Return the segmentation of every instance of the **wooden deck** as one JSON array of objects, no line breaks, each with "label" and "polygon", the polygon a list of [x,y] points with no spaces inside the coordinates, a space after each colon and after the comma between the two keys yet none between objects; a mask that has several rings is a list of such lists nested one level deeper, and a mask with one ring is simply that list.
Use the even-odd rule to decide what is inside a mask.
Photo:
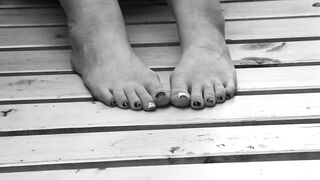
[{"label": "wooden deck", "polygon": [[[222,5],[227,22],[226,27],[227,42],[238,74],[239,83],[238,94],[232,99],[215,107],[198,111],[169,107],[159,109],[155,112],[139,112],[108,107],[99,102],[94,102],[81,80],[72,70],[69,60],[70,49],[67,38],[65,16],[56,0],[0,0],[0,180],[7,180],[66,180],[85,179],[137,180],[162,179],[171,180],[222,179],[243,179],[252,180],[263,179],[320,180],[320,89],[320,8],[315,0],[241,1],[223,0]],[[143,62],[159,74],[164,86],[169,86],[169,75],[179,58],[179,44],[174,17],[164,1],[135,0],[137,1],[121,1],[124,13],[130,40],[134,49]]]}]

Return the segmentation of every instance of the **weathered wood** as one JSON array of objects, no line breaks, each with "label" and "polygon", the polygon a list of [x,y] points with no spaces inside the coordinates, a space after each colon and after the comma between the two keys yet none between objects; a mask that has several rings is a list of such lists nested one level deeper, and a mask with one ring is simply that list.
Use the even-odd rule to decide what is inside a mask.
[{"label": "weathered wood", "polygon": [[[320,16],[320,11],[311,5],[315,2],[313,0],[299,1],[285,0],[283,1],[267,1],[253,2],[231,3],[222,4],[221,6],[225,17],[227,21],[232,20],[256,19],[273,18],[312,17]],[[66,24],[65,14],[61,8],[38,8],[34,9],[4,9],[0,11],[0,27],[29,26],[41,26],[64,25]],[[176,22],[171,11],[168,6],[123,6],[122,8],[124,15],[125,21],[130,24],[135,23],[149,23],[172,22]]]},{"label": "weathered wood", "polygon": [[[0,103],[12,103],[22,101],[64,101],[70,99],[90,99],[91,96],[84,86],[81,80],[77,75],[71,74],[67,75],[53,75],[31,76],[18,76],[0,77]],[[237,69],[238,81],[238,94],[263,94],[291,92],[311,92],[320,90],[320,66],[300,66],[295,67],[260,68]],[[169,80],[170,72],[166,71],[158,72],[161,80],[166,88],[169,89]]]},{"label": "weathered wood", "polygon": [[97,167],[98,165],[109,166],[135,166],[153,164],[207,163],[212,162],[249,161],[265,160],[308,159],[319,159],[320,147],[320,128],[319,124],[313,124],[311,125],[286,125],[227,127],[205,128],[176,129],[116,132],[84,133],[51,135],[18,136],[6,137],[0,137],[0,171],[40,169],[51,169],[89,167]]},{"label": "weathered wood", "polygon": [[284,178],[292,180],[319,180],[319,172],[318,168],[320,164],[319,160],[308,161],[284,161],[262,162],[252,162],[226,163],[204,164],[180,165],[156,166],[132,167],[97,169],[74,169],[70,170],[48,171],[25,172],[7,173],[1,173],[0,178],[3,180],[23,180],[27,179],[40,180],[89,180],[99,180],[103,179],[122,180],[128,179],[133,180],[194,180],[210,180],[214,179],[225,180],[235,179],[258,180],[275,179]]},{"label": "weathered wood", "polygon": [[[228,45],[234,65],[239,67],[277,66],[303,65],[314,64],[320,64],[320,51],[316,51],[315,49],[320,49],[320,41],[300,41],[296,42],[263,43],[253,44],[232,44]],[[59,73],[68,73],[72,72],[72,69],[70,61],[70,50],[36,50],[32,51],[0,51],[0,75],[28,74]],[[133,48],[144,64],[155,70],[169,70],[175,67],[180,58],[180,48],[176,46],[170,46],[166,47],[153,47]]]},{"label": "weathered wood", "polygon": [[248,96],[236,96],[222,104],[217,105],[213,108],[206,108],[200,111],[195,111],[190,109],[168,108],[160,108],[156,112],[148,113],[109,107],[97,101],[95,103],[87,102],[53,103],[0,105],[0,136],[15,135],[46,134],[53,134],[76,132],[107,131],[123,131],[134,130],[165,129],[187,127],[214,127],[244,125],[284,124],[301,123],[320,123],[320,93],[302,93],[300,94],[287,94]]},{"label": "weathered wood", "polygon": [[[237,21],[227,22],[226,31],[226,37],[229,42],[234,43],[249,42],[274,41],[281,41],[290,39],[293,40],[316,40],[320,38],[320,27],[317,25],[320,24],[320,18],[299,18],[295,19],[284,19],[262,20]],[[0,48],[1,50],[16,48],[51,48],[64,47],[68,46],[67,31],[65,27],[34,27],[28,28],[0,28]],[[173,44],[177,44],[179,40],[178,39],[176,24],[152,24],[150,25],[128,25],[127,29],[130,41],[135,46],[151,46]]]}]

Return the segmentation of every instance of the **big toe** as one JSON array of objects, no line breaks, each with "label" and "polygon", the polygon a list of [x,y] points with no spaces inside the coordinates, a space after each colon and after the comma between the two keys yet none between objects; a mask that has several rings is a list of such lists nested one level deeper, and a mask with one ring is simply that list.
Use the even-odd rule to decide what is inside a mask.
[{"label": "big toe", "polygon": [[170,92],[164,88],[162,84],[161,84],[159,80],[155,80],[157,81],[154,81],[149,84],[148,85],[147,89],[150,95],[152,95],[152,97],[154,100],[157,106],[158,107],[162,107],[168,105],[170,102]]},{"label": "big toe", "polygon": [[173,76],[171,79],[171,101],[172,105],[179,107],[186,107],[190,105],[190,94],[189,94],[186,82],[185,82],[181,79],[175,79]]}]

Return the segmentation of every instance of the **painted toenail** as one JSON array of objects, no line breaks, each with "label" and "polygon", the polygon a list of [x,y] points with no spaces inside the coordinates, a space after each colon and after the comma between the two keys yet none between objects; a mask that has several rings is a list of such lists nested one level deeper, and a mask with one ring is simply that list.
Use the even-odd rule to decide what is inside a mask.
[{"label": "painted toenail", "polygon": [[230,99],[231,97],[231,95],[230,94],[226,94],[227,99]]},{"label": "painted toenail", "polygon": [[219,96],[217,98],[218,101],[223,101],[223,97]]},{"label": "painted toenail", "polygon": [[185,98],[189,99],[189,95],[187,93],[181,92],[177,94],[177,97],[180,98],[184,97]]},{"label": "painted toenail", "polygon": [[156,104],[153,102],[149,102],[147,105],[147,109],[152,110],[150,109],[155,109],[156,108]]},{"label": "painted toenail", "polygon": [[115,106],[116,104],[115,100],[114,102],[113,100],[110,104],[110,106]]},{"label": "painted toenail", "polygon": [[193,106],[197,106],[200,107],[201,106],[201,102],[197,101],[195,101],[194,103],[193,101]]},{"label": "painted toenail", "polygon": [[212,98],[208,98],[207,101],[209,103],[214,103],[214,99]]},{"label": "painted toenail", "polygon": [[163,96],[167,95],[163,92],[160,92],[155,95],[155,96],[157,99],[162,96]]},{"label": "painted toenail", "polygon": [[128,107],[128,102],[123,102],[122,105],[124,107]]},{"label": "painted toenail", "polygon": [[139,102],[135,102],[134,105],[135,108],[137,108],[141,107],[141,103]]}]

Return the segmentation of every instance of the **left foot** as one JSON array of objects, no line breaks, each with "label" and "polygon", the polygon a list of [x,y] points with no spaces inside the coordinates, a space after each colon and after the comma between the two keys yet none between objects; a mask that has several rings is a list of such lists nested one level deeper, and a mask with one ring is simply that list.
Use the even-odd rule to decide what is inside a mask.
[{"label": "left foot", "polygon": [[224,19],[218,0],[170,0],[169,3],[173,8],[176,17],[181,43],[182,55],[181,60],[172,74],[170,79],[171,83],[171,101],[173,105],[180,107],[190,106],[194,109],[201,109],[205,107],[213,106],[217,103],[221,103],[228,99],[233,97],[235,93],[237,84],[235,68],[232,63],[228,49],[225,42],[224,33]]},{"label": "left foot", "polygon": [[[235,70],[230,58],[229,52],[226,46],[220,45],[221,48],[217,49],[214,48],[209,45],[199,46],[191,47],[183,53],[180,63],[177,66],[171,76],[171,86],[172,96],[171,100],[173,105],[180,107],[190,106],[194,109],[201,109],[206,106],[209,107],[213,106],[217,103],[221,103],[228,99],[232,98],[234,96],[236,89],[236,75]],[[183,97],[183,93],[187,95]]]}]

